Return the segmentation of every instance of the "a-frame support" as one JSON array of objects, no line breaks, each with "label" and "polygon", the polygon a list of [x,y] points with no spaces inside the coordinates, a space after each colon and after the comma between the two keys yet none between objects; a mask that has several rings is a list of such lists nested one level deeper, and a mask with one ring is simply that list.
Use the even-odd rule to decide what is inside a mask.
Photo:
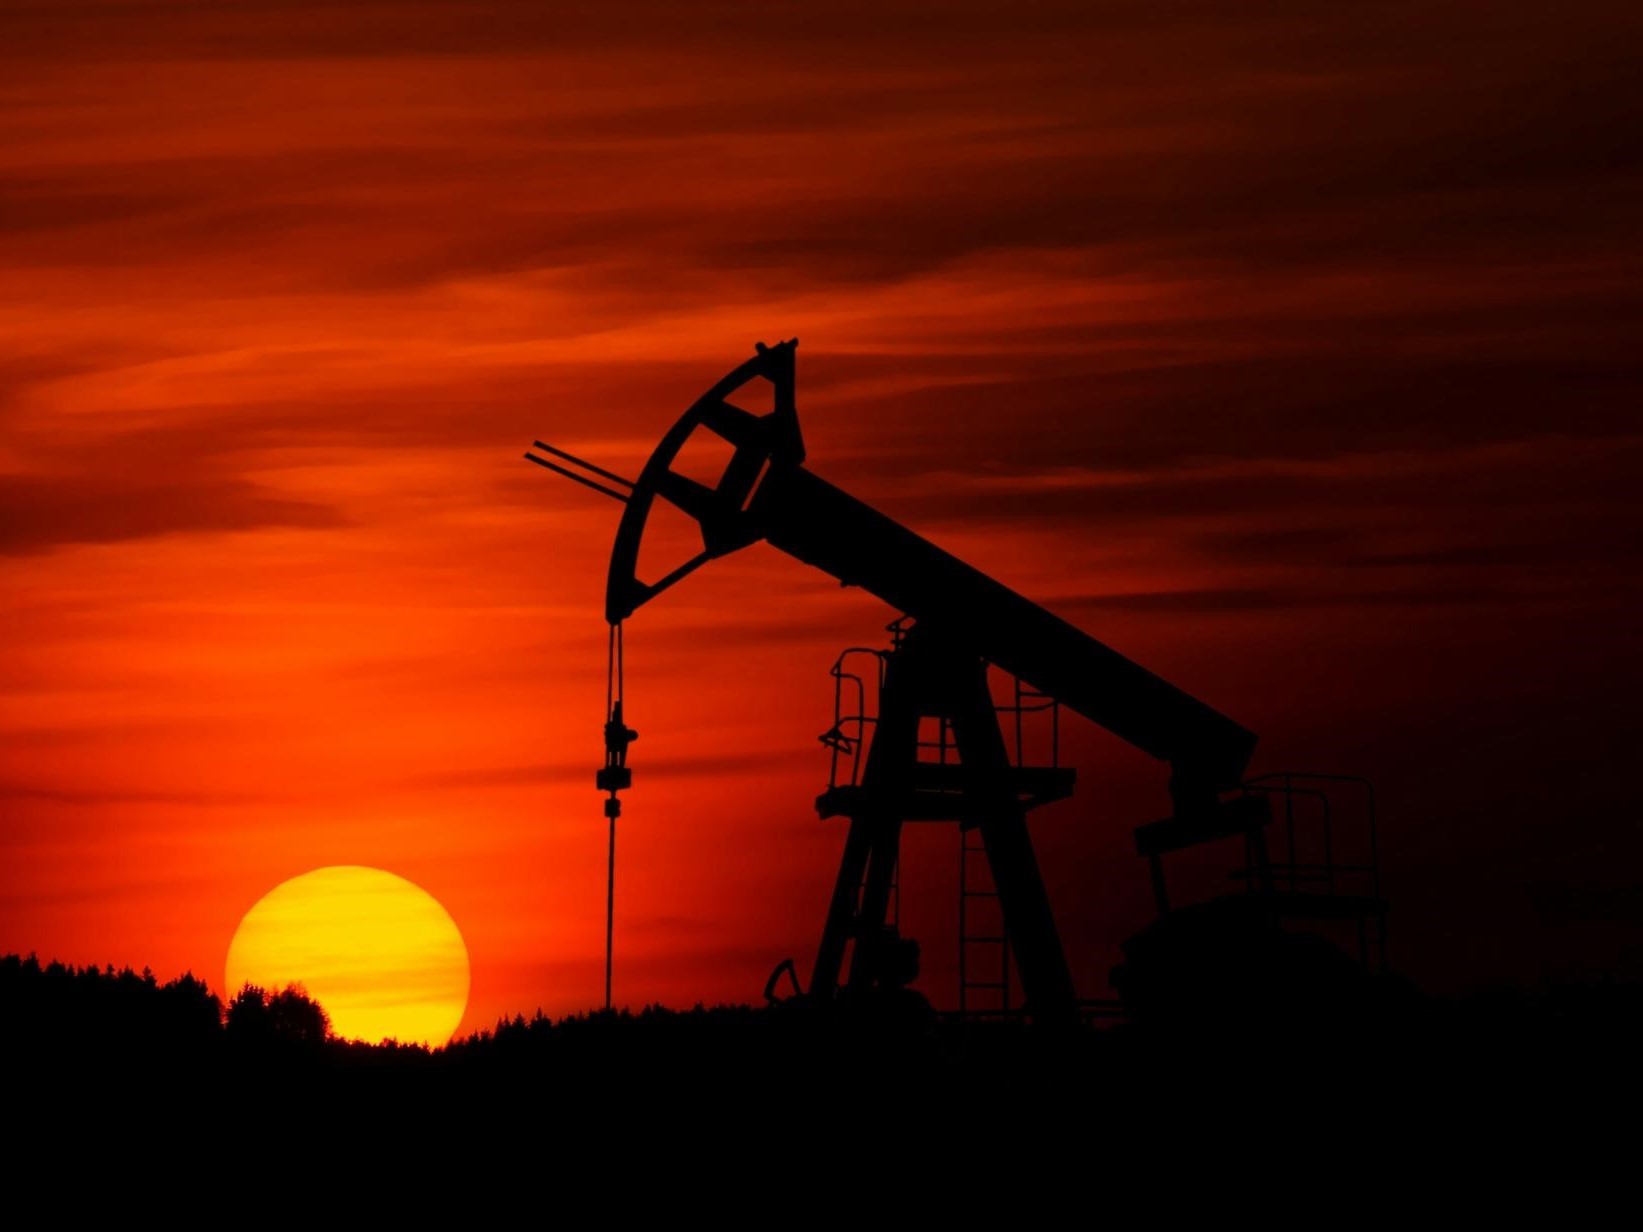
[{"label": "a-frame support", "polygon": [[[848,834],[810,986],[811,999],[824,1004],[848,996],[890,983],[888,957],[880,952],[904,820],[956,820],[963,828],[979,827],[1023,989],[1027,1013],[1037,1022],[1067,1024],[1077,1021],[1076,995],[1027,829],[1026,816],[982,660],[947,643],[925,622],[911,628],[887,658],[878,716],[860,786],[852,801]],[[937,780],[919,760],[919,725],[925,716],[950,723],[958,760]],[[848,947],[849,973],[843,971]]]}]

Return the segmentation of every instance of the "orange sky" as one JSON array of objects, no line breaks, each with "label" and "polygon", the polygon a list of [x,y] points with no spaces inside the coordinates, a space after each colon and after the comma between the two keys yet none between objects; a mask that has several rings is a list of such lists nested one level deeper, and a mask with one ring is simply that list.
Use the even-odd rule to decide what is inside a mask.
[{"label": "orange sky", "polygon": [[[236,920],[274,884],[320,864],[371,864],[416,881],[450,909],[474,957],[468,1029],[517,1009],[582,1009],[600,997],[604,836],[593,786],[603,695],[602,581],[616,508],[522,462],[536,435],[631,473],[681,409],[761,340],[799,336],[799,406],[814,469],[1083,626],[1262,734],[1256,766],[1356,769],[1382,786],[1396,959],[1433,987],[1601,969],[1643,974],[1635,775],[1640,461],[1639,20],[1633,6],[1339,5],[822,5],[301,4],[8,3],[0,48],[0,498],[0,949],[219,978]],[[635,783],[623,824],[617,999],[751,999],[776,958],[811,959],[843,832],[814,818],[835,649],[874,638],[891,613],[762,547],[713,565],[629,624]],[[1156,767],[1080,728],[1083,793],[1034,822],[1083,993],[1099,996],[1118,941],[1148,918],[1128,827],[1165,811]],[[951,834],[919,838],[909,885],[938,1001],[950,984]]]}]

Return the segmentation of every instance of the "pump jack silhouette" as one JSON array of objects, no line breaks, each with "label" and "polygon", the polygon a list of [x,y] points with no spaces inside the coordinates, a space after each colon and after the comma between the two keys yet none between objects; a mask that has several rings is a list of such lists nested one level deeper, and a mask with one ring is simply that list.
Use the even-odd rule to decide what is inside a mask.
[{"label": "pump jack silhouette", "polygon": [[[1257,738],[1252,732],[808,470],[795,405],[795,340],[765,346],[703,394],[666,433],[634,481],[538,441],[528,459],[625,504],[610,561],[605,610],[617,655],[622,621],[703,564],[762,540],[850,586],[859,586],[906,615],[891,626],[895,644],[881,653],[877,716],[856,715],[854,736],[838,716],[822,742],[856,760],[858,771],[821,794],[818,811],[850,821],[841,861],[805,1000],[821,1007],[847,1003],[907,984],[916,972],[916,951],[888,921],[904,823],[954,821],[966,835],[978,832],[1002,916],[1006,971],[1002,1009],[1009,1012],[1008,956],[1015,955],[1027,1014],[1038,1023],[1073,1024],[1081,1008],[1025,822],[1030,809],[1073,793],[1073,769],[1012,763],[1003,722],[988,682],[989,664],[1017,678],[1016,722],[1020,722],[1023,694],[1064,705],[1169,766],[1170,815],[1136,829],[1137,852],[1148,860],[1163,932],[1129,947],[1130,984],[1146,1001],[1146,956],[1177,949],[1182,920],[1203,920],[1216,937],[1274,928],[1282,918],[1341,919],[1357,922],[1360,960],[1384,962],[1384,913],[1374,841],[1373,794],[1368,791],[1369,859],[1356,865],[1338,863],[1331,850],[1330,787],[1368,785],[1342,776],[1281,775],[1243,781]],[[1173,913],[1162,864],[1166,853],[1224,839],[1243,839],[1247,866],[1234,874],[1245,886],[1196,915]],[[637,577],[641,540],[658,498],[695,519],[703,550],[653,583]],[[614,835],[618,790],[631,784],[618,669],[607,702],[607,758],[599,777]],[[697,432],[715,435],[735,450],[713,487],[674,470],[681,452]],[[1297,806],[1322,799],[1323,860],[1303,863],[1297,841]],[[1266,837],[1275,798],[1284,804],[1286,860],[1274,861]],[[940,726],[942,755],[936,763],[921,757],[923,719]],[[1356,876],[1362,892],[1346,893],[1342,883]],[[731,399],[773,409],[756,415]]]}]

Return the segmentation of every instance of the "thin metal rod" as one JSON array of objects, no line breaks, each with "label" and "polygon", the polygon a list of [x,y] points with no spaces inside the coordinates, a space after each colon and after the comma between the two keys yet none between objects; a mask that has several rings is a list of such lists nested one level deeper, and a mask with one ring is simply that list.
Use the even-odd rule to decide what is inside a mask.
[{"label": "thin metal rod", "polygon": [[591,463],[568,452],[536,439],[532,445],[570,462],[630,490],[635,486],[631,481],[613,472]]},{"label": "thin metal rod", "polygon": [[647,588],[647,593],[654,594],[671,586],[685,577],[713,558],[705,551],[675,569],[653,585]]},{"label": "thin metal rod", "polygon": [[614,891],[614,869],[616,849],[616,818],[609,818],[607,893],[607,916],[605,974],[605,1008],[608,1012],[612,1007],[612,970]]},{"label": "thin metal rod", "polygon": [[[624,642],[622,625],[617,621],[609,626],[609,635],[607,665],[607,722],[615,722],[618,708],[624,700]],[[607,904],[605,974],[605,1008],[608,1012],[612,1007],[613,933],[614,911],[614,872],[616,849],[616,816],[608,816]]]},{"label": "thin metal rod", "polygon": [[551,462],[527,452],[523,455],[526,459],[622,503],[626,504],[629,498],[623,494]]}]

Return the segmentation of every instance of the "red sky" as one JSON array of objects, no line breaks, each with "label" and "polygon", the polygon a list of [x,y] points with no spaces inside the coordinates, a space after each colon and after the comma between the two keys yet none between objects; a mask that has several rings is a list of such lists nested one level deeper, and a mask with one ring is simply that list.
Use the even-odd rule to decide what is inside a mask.
[{"label": "red sky", "polygon": [[[0,586],[0,949],[219,975],[234,924],[276,882],[324,863],[372,864],[413,879],[449,907],[474,956],[470,1028],[517,1009],[569,1012],[599,998],[604,847],[598,797],[603,575],[616,509],[519,459],[536,435],[631,472],[685,405],[761,340],[800,336],[799,405],[814,468],[1260,732],[1256,767],[1357,770],[1380,785],[1395,961],[1431,988],[1601,972],[1643,976],[1636,772],[1643,294],[1640,22],[1634,5],[1358,4],[103,4],[10,2],[0,49]],[[643,734],[621,843],[618,999],[752,999],[776,958],[811,959],[843,831],[814,817],[835,650],[872,639],[892,613],[761,546],[703,571],[629,624],[631,717]],[[1082,992],[1099,996],[1118,941],[1148,919],[1129,827],[1166,811],[1157,767],[1080,727],[1081,795],[1034,820]],[[938,1000],[951,955],[952,834],[919,838],[908,888]]]}]

